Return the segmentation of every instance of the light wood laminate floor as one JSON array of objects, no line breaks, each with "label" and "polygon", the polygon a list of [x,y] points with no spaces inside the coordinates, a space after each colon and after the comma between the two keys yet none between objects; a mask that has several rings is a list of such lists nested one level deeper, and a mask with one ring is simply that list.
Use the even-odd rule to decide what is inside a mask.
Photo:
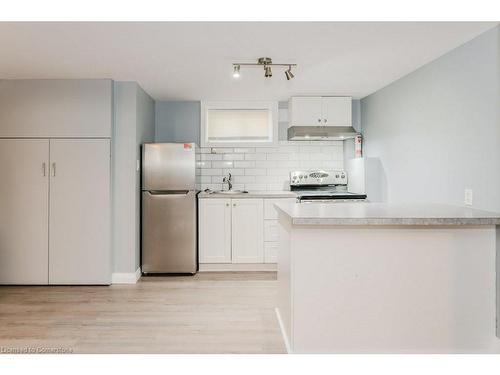
[{"label": "light wood laminate floor", "polygon": [[257,272],[253,273],[201,273],[194,276],[158,277],[143,277],[136,285],[88,286],[0,286],[0,348],[38,347],[67,348],[76,353],[284,353],[285,351],[274,309],[276,305],[276,272]]}]

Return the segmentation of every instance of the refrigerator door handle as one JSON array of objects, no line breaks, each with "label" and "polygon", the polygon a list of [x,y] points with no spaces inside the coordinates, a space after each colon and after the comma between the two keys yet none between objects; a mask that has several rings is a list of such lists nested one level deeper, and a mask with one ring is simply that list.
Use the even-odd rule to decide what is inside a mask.
[{"label": "refrigerator door handle", "polygon": [[177,191],[148,191],[148,194],[151,195],[161,195],[167,197],[183,197],[188,195],[190,191],[188,190],[181,190]]}]

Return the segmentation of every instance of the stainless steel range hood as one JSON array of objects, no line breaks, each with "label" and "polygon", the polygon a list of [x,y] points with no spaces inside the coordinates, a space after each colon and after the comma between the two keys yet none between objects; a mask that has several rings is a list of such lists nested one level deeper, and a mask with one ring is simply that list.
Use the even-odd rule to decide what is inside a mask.
[{"label": "stainless steel range hood", "polygon": [[293,126],[288,128],[288,140],[300,141],[301,140],[305,141],[324,140],[341,140],[345,139],[354,138],[360,133],[356,131],[353,127],[349,126]]}]

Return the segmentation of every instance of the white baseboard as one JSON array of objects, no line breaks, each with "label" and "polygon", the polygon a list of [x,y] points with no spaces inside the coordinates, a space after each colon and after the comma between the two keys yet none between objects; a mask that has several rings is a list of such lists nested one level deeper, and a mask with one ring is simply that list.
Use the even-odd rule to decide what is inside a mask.
[{"label": "white baseboard", "polygon": [[136,273],[113,273],[112,276],[112,284],[135,284],[140,279],[141,275],[141,269],[140,267],[134,272]]},{"label": "white baseboard", "polygon": [[276,315],[279,325],[283,340],[284,341],[286,350],[288,354],[292,354],[292,352],[289,340],[285,330],[285,328],[279,312],[279,310],[276,306],[275,311]]},{"label": "white baseboard", "polygon": [[276,263],[240,263],[236,264],[229,263],[225,264],[199,264],[199,272],[231,272],[244,271],[248,272],[253,271],[276,271],[277,267]]}]

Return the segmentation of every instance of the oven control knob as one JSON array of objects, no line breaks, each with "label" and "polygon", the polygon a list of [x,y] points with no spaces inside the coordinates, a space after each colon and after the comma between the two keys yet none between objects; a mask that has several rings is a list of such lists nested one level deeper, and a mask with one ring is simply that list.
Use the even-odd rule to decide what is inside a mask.
[{"label": "oven control knob", "polygon": [[345,178],[345,174],[342,174],[341,177],[343,180]]},{"label": "oven control knob", "polygon": [[308,177],[306,174],[304,178],[307,179]]},{"label": "oven control knob", "polygon": [[339,178],[339,175],[337,174],[336,173],[335,178]]}]

